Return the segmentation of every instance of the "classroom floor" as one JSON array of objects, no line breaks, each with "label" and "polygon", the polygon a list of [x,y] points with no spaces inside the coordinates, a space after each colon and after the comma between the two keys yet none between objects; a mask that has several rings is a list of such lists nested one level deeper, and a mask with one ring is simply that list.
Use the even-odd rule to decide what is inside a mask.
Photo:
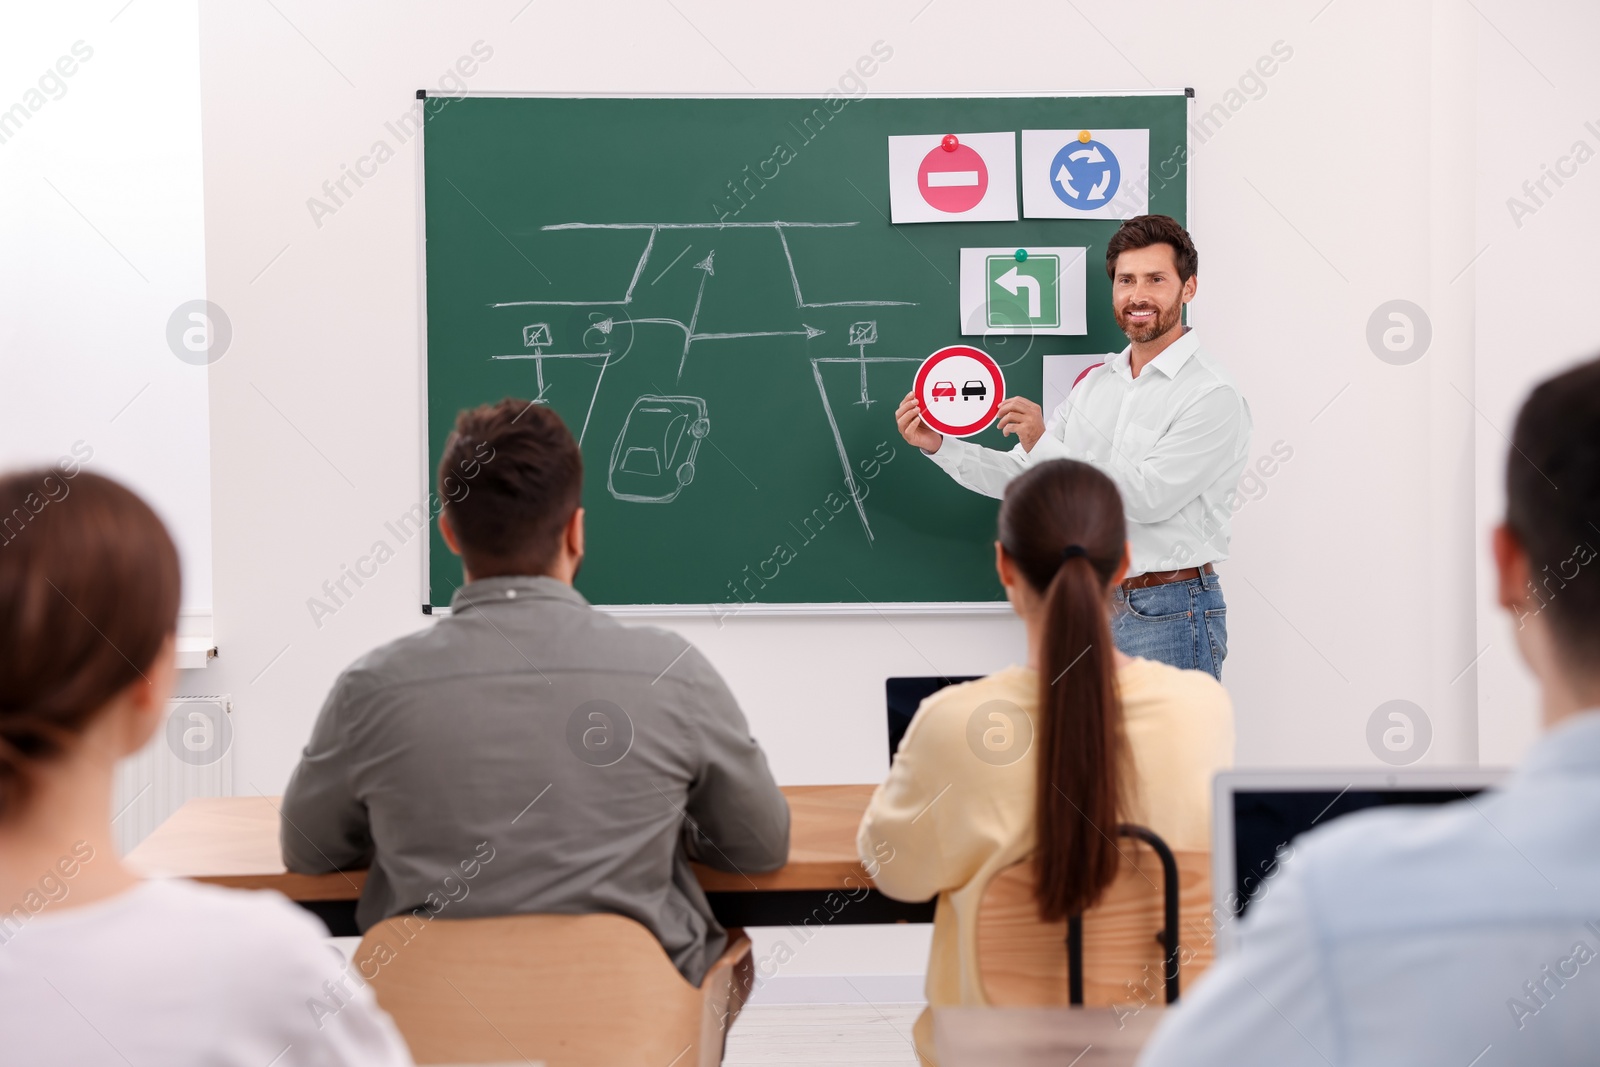
[{"label": "classroom floor", "polygon": [[829,1004],[763,1005],[747,1005],[729,1033],[722,1067],[767,1067],[771,1065],[826,1065],[830,1067],[862,1067],[883,1065],[918,1067],[911,1040],[912,1026],[923,1004]]}]

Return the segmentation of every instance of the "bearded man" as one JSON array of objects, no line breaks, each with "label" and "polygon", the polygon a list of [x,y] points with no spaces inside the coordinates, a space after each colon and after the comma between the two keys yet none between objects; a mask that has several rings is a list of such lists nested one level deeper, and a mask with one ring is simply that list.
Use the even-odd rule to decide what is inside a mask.
[{"label": "bearded man", "polygon": [[1184,309],[1197,290],[1198,255],[1187,231],[1169,216],[1149,215],[1128,219],[1108,243],[1106,256],[1115,320],[1131,344],[1080,380],[1047,421],[1040,406],[1021,396],[1009,397],[998,410],[999,429],[1020,442],[1005,452],[939,434],[921,420],[914,394],[908,394],[895,413],[900,434],[965,487],[1000,498],[1010,480],[1036,462],[1065,457],[1090,463],[1109,475],[1121,493],[1129,529],[1130,576],[1116,589],[1113,637],[1124,653],[1218,676],[1227,651],[1226,604],[1214,564],[1228,558],[1232,514],[1240,502],[1235,488],[1247,460],[1252,417],[1241,393],[1227,372],[1202,350],[1197,332],[1183,323]]}]

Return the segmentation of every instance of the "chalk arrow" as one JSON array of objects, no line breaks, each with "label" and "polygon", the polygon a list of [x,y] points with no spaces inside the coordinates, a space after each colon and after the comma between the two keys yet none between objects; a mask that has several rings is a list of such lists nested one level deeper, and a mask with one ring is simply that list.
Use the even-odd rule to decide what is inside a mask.
[{"label": "chalk arrow", "polygon": [[[826,331],[802,323],[803,330],[777,331],[718,332],[697,332],[689,336],[691,341],[745,339],[767,337],[802,336],[809,340],[826,332]],[[669,320],[637,320],[633,322],[654,321],[671,321]]]},{"label": "chalk arrow", "polygon": [[1028,314],[1030,319],[1040,317],[1041,311],[1040,283],[1037,278],[1019,274],[1017,267],[1013,267],[996,279],[996,283],[1013,295],[1017,295],[1020,287],[1026,287],[1028,291]]},{"label": "chalk arrow", "polygon": [[608,335],[614,327],[614,320],[611,318],[607,318],[594,323],[594,327],[600,330],[604,335]]},{"label": "chalk arrow", "polygon": [[1058,170],[1055,179],[1074,200],[1078,198],[1078,193],[1071,183],[1070,175],[1066,167],[1063,164]]},{"label": "chalk arrow", "polygon": [[1087,149],[1084,149],[1071,153],[1070,158],[1075,161],[1084,160],[1098,164],[1104,162],[1104,157],[1100,152],[1098,146],[1093,146]]},{"label": "chalk arrow", "polygon": [[1103,200],[1110,182],[1111,174],[1107,169],[1102,175],[1101,179],[1090,191],[1087,198],[1089,200]]},{"label": "chalk arrow", "polygon": [[703,260],[694,265],[694,269],[702,270],[708,275],[714,275],[714,266],[713,262],[714,256],[714,250],[712,250]]}]

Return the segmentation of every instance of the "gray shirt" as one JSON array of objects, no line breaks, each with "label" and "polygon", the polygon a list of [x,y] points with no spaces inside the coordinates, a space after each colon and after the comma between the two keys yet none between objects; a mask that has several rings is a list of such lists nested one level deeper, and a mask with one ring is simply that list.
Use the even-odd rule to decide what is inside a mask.
[{"label": "gray shirt", "polygon": [[706,658],[677,634],[651,627],[627,627],[591,607],[575,589],[547,577],[500,577],[469,583],[455,594],[450,618],[371,652],[347,669],[332,688],[284,797],[281,837],[285,863],[292,872],[313,873],[371,866],[356,914],[361,930],[393,915],[415,912],[454,918],[521,913],[614,913],[633,918],[652,930],[684,977],[697,984],[726,942],[690,867],[691,859],[730,872],[774,870],[787,860],[789,810],[734,698]]}]

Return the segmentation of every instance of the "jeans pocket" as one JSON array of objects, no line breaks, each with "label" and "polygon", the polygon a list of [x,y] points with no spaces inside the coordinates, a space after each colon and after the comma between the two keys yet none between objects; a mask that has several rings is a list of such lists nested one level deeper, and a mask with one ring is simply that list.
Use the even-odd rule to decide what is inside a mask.
[{"label": "jeans pocket", "polygon": [[1204,611],[1204,620],[1213,659],[1219,667],[1227,655],[1227,629],[1226,622],[1227,608],[1218,608]]},{"label": "jeans pocket", "polygon": [[1188,618],[1191,614],[1191,603],[1186,582],[1177,582],[1128,591],[1125,595],[1125,604],[1128,612],[1144,621],[1157,622]]}]

